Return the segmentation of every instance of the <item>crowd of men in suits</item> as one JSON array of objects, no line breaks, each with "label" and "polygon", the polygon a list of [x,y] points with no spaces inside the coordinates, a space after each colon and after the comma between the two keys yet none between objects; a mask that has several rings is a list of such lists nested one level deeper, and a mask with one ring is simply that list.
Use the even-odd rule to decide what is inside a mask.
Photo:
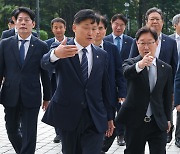
[{"label": "crowd of men in suits", "polygon": [[[72,28],[75,38],[65,37],[66,25],[66,21],[61,18],[54,18],[51,22],[51,29],[54,37],[44,41],[37,38],[37,33],[31,31],[35,26],[35,15],[33,11],[25,7],[19,7],[12,12],[12,20],[15,24],[15,27],[2,32],[0,44],[0,59],[1,103],[4,107],[6,126],[8,137],[16,153],[21,154],[34,154],[36,146],[37,124],[38,113],[43,99],[42,108],[46,111],[43,117],[42,121],[49,125],[55,127],[56,135],[53,142],[57,143],[62,142],[62,152],[65,154],[98,154],[107,152],[116,137],[118,146],[126,146],[124,154],[143,154],[146,142],[148,142],[151,154],[164,154],[166,150],[166,144],[172,140],[172,132],[174,128],[173,121],[172,112],[175,106],[177,110],[177,120],[175,136],[175,143],[180,149],[180,68],[178,65],[178,54],[180,50],[180,15],[175,15],[172,22],[176,31],[174,35],[168,36],[162,33],[163,23],[163,14],[161,10],[157,8],[150,8],[146,13],[146,26],[138,30],[134,39],[124,33],[128,22],[125,16],[121,14],[115,14],[111,19],[112,33],[106,36],[106,32],[108,24],[107,18],[90,9],[81,10],[75,14]],[[41,82],[43,87],[41,93]]]}]

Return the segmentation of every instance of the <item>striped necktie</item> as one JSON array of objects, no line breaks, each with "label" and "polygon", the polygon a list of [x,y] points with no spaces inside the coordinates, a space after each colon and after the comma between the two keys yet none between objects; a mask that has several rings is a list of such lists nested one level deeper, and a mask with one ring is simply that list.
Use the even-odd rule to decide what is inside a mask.
[{"label": "striped necktie", "polygon": [[82,74],[84,82],[84,85],[86,85],[88,77],[88,60],[86,55],[87,51],[87,49],[83,48],[82,51],[83,52],[81,64]]}]

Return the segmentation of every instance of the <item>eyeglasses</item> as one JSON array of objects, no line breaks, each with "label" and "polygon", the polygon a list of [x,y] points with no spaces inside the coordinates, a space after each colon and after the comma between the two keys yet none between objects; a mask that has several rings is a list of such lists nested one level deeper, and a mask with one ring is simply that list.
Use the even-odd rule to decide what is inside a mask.
[{"label": "eyeglasses", "polygon": [[155,43],[155,40],[154,42],[150,42],[144,43],[146,42],[142,42],[136,43],[144,47],[145,45],[149,46]]},{"label": "eyeglasses", "polygon": [[157,18],[149,18],[151,19],[147,19],[153,22],[156,20],[156,22],[158,22],[162,20],[163,19]]}]

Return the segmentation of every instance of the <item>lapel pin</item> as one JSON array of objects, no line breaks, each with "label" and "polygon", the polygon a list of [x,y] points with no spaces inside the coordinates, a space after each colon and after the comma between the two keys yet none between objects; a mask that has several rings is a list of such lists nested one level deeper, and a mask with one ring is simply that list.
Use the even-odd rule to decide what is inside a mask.
[{"label": "lapel pin", "polygon": [[127,43],[126,41],[125,43]]},{"label": "lapel pin", "polygon": [[97,57],[98,58],[99,58],[98,54]]},{"label": "lapel pin", "polygon": [[164,67],[164,65],[161,66]]},{"label": "lapel pin", "polygon": [[31,46],[33,47],[35,45],[32,44]]},{"label": "lapel pin", "polygon": [[163,41],[165,41],[164,39]]}]

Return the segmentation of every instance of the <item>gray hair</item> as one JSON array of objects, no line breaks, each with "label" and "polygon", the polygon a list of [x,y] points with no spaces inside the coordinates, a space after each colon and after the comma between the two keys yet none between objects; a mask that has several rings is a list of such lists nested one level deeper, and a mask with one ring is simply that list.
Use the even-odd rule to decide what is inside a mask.
[{"label": "gray hair", "polygon": [[177,25],[180,21],[180,14],[178,14],[174,16],[172,20],[172,24],[175,25]]}]

